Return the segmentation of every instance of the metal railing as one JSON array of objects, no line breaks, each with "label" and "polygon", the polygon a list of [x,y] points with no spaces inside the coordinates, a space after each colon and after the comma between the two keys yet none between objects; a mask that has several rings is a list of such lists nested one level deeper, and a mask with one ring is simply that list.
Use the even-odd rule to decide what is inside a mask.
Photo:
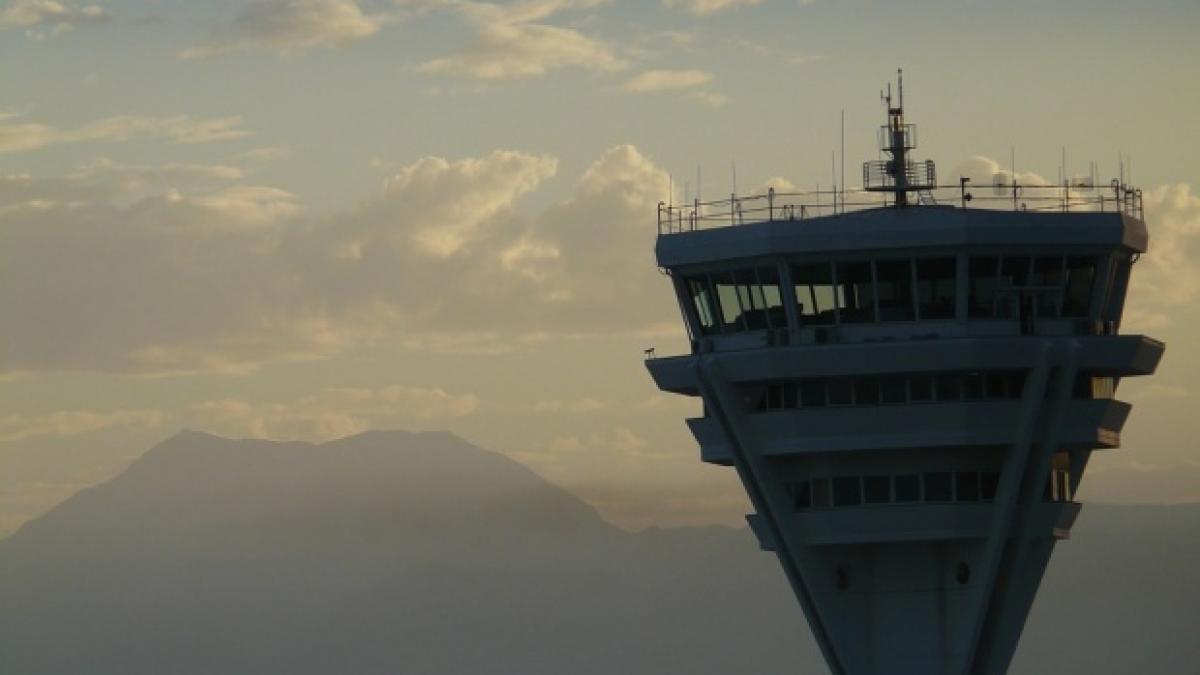
[{"label": "metal railing", "polygon": [[[728,198],[680,205],[659,202],[657,222],[659,236],[767,221],[799,221],[856,211],[893,206],[890,193],[853,189],[844,191],[822,190],[795,192],[780,192],[770,189],[766,193],[743,196],[731,194]],[[1142,190],[1115,182],[1100,188],[1057,185],[972,185],[968,182],[952,185],[936,185],[920,191],[917,209],[930,206],[1040,212],[1108,212],[1121,213],[1145,220]]]},{"label": "metal railing", "polygon": [[[869,191],[886,191],[895,187],[897,183],[897,177],[893,172],[893,162],[889,160],[864,162],[863,167],[863,186]],[[935,163],[931,160],[916,161],[910,160],[905,163],[904,172],[905,184],[911,188],[923,190],[937,189],[936,172]]]}]

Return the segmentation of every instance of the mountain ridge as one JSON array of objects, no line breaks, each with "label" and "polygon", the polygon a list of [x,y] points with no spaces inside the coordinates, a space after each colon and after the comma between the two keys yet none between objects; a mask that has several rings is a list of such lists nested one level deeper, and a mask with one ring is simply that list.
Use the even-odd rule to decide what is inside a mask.
[{"label": "mountain ridge", "polygon": [[[201,432],[181,432],[158,444],[112,481],[83,491],[0,542],[0,633],[0,672],[28,675],[248,672],[309,675],[375,673],[687,673],[691,674],[826,672],[774,557],[760,552],[748,530],[721,527],[651,528],[632,534],[604,521],[592,507],[504,455],[479,448],[447,432],[371,432],[323,444],[226,439]],[[1068,674],[1176,673],[1200,658],[1191,630],[1200,593],[1184,581],[1200,563],[1200,507],[1088,506],[1072,540],[1059,545],[1013,669],[1014,675],[1052,671]]]}]

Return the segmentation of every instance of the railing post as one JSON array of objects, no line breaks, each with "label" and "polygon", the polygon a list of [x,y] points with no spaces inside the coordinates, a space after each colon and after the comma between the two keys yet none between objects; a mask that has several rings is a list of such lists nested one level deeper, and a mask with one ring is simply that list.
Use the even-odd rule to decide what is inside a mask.
[{"label": "railing post", "polygon": [[775,193],[774,187],[769,187],[767,195],[768,203],[769,221],[773,221],[773,205]]},{"label": "railing post", "polygon": [[662,213],[665,202],[660,201],[657,206],[657,223],[658,235],[661,236],[662,234]]},{"label": "railing post", "polygon": [[730,225],[736,225],[735,203],[736,201],[736,193],[731,193],[730,204]]}]

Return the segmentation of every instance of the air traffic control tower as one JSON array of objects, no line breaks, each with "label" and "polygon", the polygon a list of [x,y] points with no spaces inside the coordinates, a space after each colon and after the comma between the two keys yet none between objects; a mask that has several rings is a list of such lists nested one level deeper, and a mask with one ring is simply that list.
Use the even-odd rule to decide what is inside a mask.
[{"label": "air traffic control tower", "polygon": [[833,675],[1000,675],[1006,672],[1053,547],[1068,536],[1082,505],[1073,498],[1093,452],[1114,449],[1131,406],[1115,398],[1122,378],[1153,373],[1165,347],[1158,340],[1119,332],[1130,273],[1148,245],[1140,192],[1118,180],[1098,186],[1093,176],[1068,179],[1057,185],[1023,185],[1004,172],[984,186],[957,179],[939,186],[933,162],[910,160],[917,131],[904,121],[902,88],[895,104],[888,86],[887,123],[879,131],[883,160],[864,165],[862,190],[762,195],[660,207],[656,259],[671,280],[690,334],[691,354],[648,359],[647,367],[661,390],[702,399],[702,415],[687,420],[706,462],[735,468],[756,511],[747,517],[763,549],[776,553]]}]

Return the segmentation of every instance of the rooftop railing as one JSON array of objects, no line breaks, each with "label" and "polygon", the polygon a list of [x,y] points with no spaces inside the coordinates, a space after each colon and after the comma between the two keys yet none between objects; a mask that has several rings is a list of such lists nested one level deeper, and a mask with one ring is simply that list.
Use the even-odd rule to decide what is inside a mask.
[{"label": "rooftop railing", "polygon": [[[844,191],[822,190],[795,192],[780,192],[770,189],[765,193],[743,196],[731,195],[724,199],[677,205],[660,202],[658,206],[658,236],[768,221],[799,221],[849,212],[893,206],[891,193],[853,189]],[[913,208],[933,206],[995,210],[1048,212],[1108,212],[1121,213],[1144,220],[1142,190],[1115,182],[1105,187],[1050,185],[972,185],[968,182],[952,185],[935,185],[910,195],[909,201]]]}]

